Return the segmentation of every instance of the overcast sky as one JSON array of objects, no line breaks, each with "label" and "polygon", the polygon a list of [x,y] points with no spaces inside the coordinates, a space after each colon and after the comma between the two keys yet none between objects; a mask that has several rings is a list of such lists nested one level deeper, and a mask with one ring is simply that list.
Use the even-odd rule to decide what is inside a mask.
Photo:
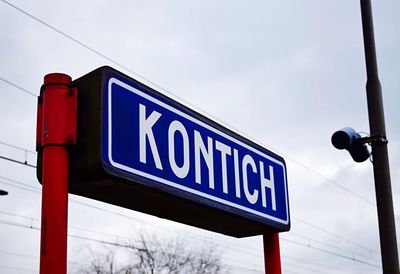
[{"label": "overcast sky", "polygon": [[[9,84],[14,84],[37,95],[45,74],[53,72],[63,72],[75,79],[102,65],[109,65],[153,87],[145,78],[162,87],[161,92],[180,100],[284,157],[287,164],[292,230],[280,235],[283,273],[363,273],[368,274],[381,273],[380,251],[372,166],[371,162],[355,163],[346,152],[335,150],[330,143],[332,132],[349,125],[364,134],[369,132],[365,90],[366,78],[359,1],[338,0],[334,1],[307,0],[283,1],[21,1],[9,0],[12,4],[124,66],[120,67],[25,14],[1,0],[0,5],[0,104],[0,142],[35,151],[36,98]],[[167,238],[184,235],[194,242],[213,242],[223,253],[223,260],[234,273],[263,273],[262,237],[238,239],[202,230],[98,202],[70,195],[69,216],[70,234],[117,242],[124,237],[134,237],[141,231],[153,231]],[[41,187],[36,178],[35,169],[0,159],[0,189],[8,190],[9,196],[0,196],[0,272],[14,274],[37,272],[39,264],[39,231],[30,228],[40,227]],[[400,217],[400,79],[399,74],[400,22],[398,14],[400,4],[397,0],[373,1],[374,20],[379,71],[382,84],[391,167],[392,188],[396,214]],[[101,245],[85,240],[69,237],[68,250],[70,272],[87,262],[87,248],[102,249]],[[23,161],[26,154],[22,151],[0,143],[0,155]],[[35,154],[28,152],[28,163],[35,164]],[[400,224],[397,216],[397,236]],[[78,202],[98,207],[91,208]]]}]

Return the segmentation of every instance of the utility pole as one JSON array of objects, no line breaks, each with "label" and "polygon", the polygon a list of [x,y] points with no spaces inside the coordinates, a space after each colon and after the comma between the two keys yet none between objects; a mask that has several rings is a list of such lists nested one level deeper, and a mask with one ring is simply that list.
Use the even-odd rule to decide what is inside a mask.
[{"label": "utility pole", "polygon": [[376,138],[376,140],[371,142],[372,149],[373,165],[378,216],[380,240],[383,274],[399,274],[399,265],[396,236],[394,215],[391,186],[386,134],[381,87],[378,75],[372,14],[371,4],[371,0],[360,0],[361,6],[362,22],[364,42],[367,77],[367,82],[366,87],[370,129],[371,138]]}]

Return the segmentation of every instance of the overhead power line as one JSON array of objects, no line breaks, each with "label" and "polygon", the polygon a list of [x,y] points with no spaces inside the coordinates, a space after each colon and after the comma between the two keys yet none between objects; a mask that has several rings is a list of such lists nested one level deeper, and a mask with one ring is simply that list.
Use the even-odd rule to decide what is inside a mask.
[{"label": "overhead power line", "polygon": [[[367,203],[376,207],[376,203],[370,200],[359,194],[347,187],[346,187],[339,183],[331,179],[325,175],[303,164],[297,160],[291,157],[284,153],[273,148],[271,149],[275,151],[282,155],[287,159],[291,161],[296,164],[302,168],[319,177],[323,179],[323,182],[326,182],[331,184],[337,187],[343,191]],[[17,88],[23,90],[21,91],[25,91],[25,89],[20,87],[17,85],[7,80],[5,80],[5,82],[10,84]],[[400,219],[400,217],[396,215],[396,218]],[[24,149],[19,147],[19,149],[25,150]],[[11,161],[13,160],[11,159],[7,159]],[[5,0],[0,0],[0,1],[4,1]],[[171,94],[173,93],[167,92]],[[3,80],[3,78],[0,78],[1,79]],[[14,145],[9,145],[12,146]]]},{"label": "overhead power line", "polygon": [[29,164],[27,161],[22,161],[11,158],[4,156],[0,155],[0,159],[6,160],[12,162],[19,164],[21,164],[29,167],[36,168],[36,165]]},{"label": "overhead power line", "polygon": [[0,76],[0,80],[12,86],[13,86],[23,92],[34,97],[38,97],[37,95],[30,91],[10,81]]},{"label": "overhead power line", "polygon": [[[292,219],[296,220],[296,221],[312,227],[315,229],[325,233],[338,239],[345,241],[354,245],[360,248],[366,249],[367,250],[372,253],[379,254],[381,254],[380,253],[354,241],[343,237],[318,226],[311,223],[298,218],[292,216]],[[107,211],[103,208],[83,203],[86,207],[87,206],[100,210],[105,211]],[[108,211],[108,212],[124,217],[128,217],[126,215],[118,213],[112,211]],[[17,163],[26,165],[28,164],[26,164],[22,162],[10,159],[6,159]],[[82,205],[82,202],[78,201],[74,201],[79,204],[80,202]],[[28,165],[28,166],[33,167],[37,167],[32,165]],[[0,176],[0,180],[2,177],[4,180],[4,177]],[[40,192],[40,188],[36,190]],[[1,155],[0,158],[4,158]],[[355,254],[357,253],[351,252]],[[366,257],[368,256],[362,255]],[[29,190],[31,189],[26,189]]]},{"label": "overhead power line", "polygon": [[[380,263],[382,261],[381,260],[377,258],[372,256],[372,254],[367,255],[357,252],[351,251],[345,248],[341,247],[328,243],[323,242],[318,240],[313,239],[309,237],[301,235],[297,233],[292,232],[289,234],[298,237],[307,241],[308,245],[310,245],[314,243],[327,247],[340,251],[342,251],[350,253],[354,256],[362,257],[367,259],[369,260],[373,260]],[[356,245],[359,243],[352,243]]]},{"label": "overhead power line", "polygon": [[[380,269],[382,267],[367,262],[337,253],[326,250],[325,249],[308,246],[296,241],[285,239],[284,240],[286,241],[309,248],[332,255],[338,257],[349,260],[353,262],[366,265]],[[132,244],[127,244],[114,242],[112,241],[102,240],[84,236],[73,234],[68,234],[69,237],[100,243],[114,246],[123,248],[127,248],[131,249],[132,248]],[[30,225],[30,226],[16,222],[12,222],[7,220],[0,219],[0,224],[4,224],[6,225],[19,227],[23,228],[36,230],[40,230],[40,228]]]},{"label": "overhead power line", "polygon": [[369,262],[364,261],[357,259],[356,258],[340,254],[341,253],[334,252],[324,249],[309,245],[306,245],[300,242],[284,238],[280,238],[284,241],[298,245],[307,247],[315,250],[329,254],[346,259],[358,262],[359,263],[373,267],[380,269],[381,269],[381,266],[369,263]]},{"label": "overhead power line", "polygon": [[48,23],[41,19],[11,3],[5,0],[0,0],[4,3],[8,5],[18,11],[50,29],[68,39],[72,41],[82,47],[101,57],[117,66],[122,68],[145,81],[158,88],[170,94],[173,94],[156,83],[148,79],[126,66],[112,58],[90,46],[82,42],[61,30]]},{"label": "overhead power line", "polygon": [[[244,249],[250,249],[248,246],[240,245],[221,244],[221,242],[217,243],[213,241],[209,241],[215,244],[231,249],[233,248],[241,253],[245,253],[253,256],[260,257],[261,251],[253,249],[253,252],[248,252]],[[116,239],[123,239],[128,241],[132,239],[125,236],[111,234],[97,231],[89,229],[73,226],[69,225],[68,228],[91,233],[93,234],[97,234]],[[322,267],[325,269],[336,270],[332,268],[327,266],[323,266],[314,262],[290,256],[282,255],[282,259],[287,259],[297,261],[308,264],[314,265],[318,267]],[[0,211],[0,214],[26,219],[31,222],[32,227],[34,221],[40,223],[39,219],[31,217],[18,214],[10,213],[11,212]],[[352,253],[352,251],[346,250],[347,252]],[[288,262],[287,265],[291,265]],[[245,263],[247,262],[242,261]],[[204,239],[199,239],[202,240]]]},{"label": "overhead power line", "polygon": [[21,150],[21,151],[33,154],[35,154],[36,156],[37,152],[32,150],[31,150],[18,146],[11,144],[1,141],[0,140],[0,144],[6,146],[19,150]]},{"label": "overhead power line", "polygon": [[37,259],[40,257],[36,256],[30,255],[14,252],[9,252],[0,250],[0,254],[3,254],[13,256],[23,257],[28,258]]},{"label": "overhead power line", "polygon": [[[69,225],[68,228],[90,233],[95,234],[102,235],[108,237],[112,237],[116,239],[123,239],[127,241],[132,240],[132,239],[125,236],[111,234],[97,231],[89,229],[73,226]],[[321,268],[335,270],[333,268],[310,261],[299,258],[297,258],[290,256],[283,255],[281,256],[283,259],[287,259],[312,265],[314,265]],[[22,218],[28,220],[32,223],[34,221],[40,223],[39,219],[31,217],[13,213],[2,211],[0,211],[0,215],[1,214],[14,217]],[[0,251],[0,254],[3,253],[11,255],[30,257],[36,258],[35,256],[31,256],[22,254],[6,252]],[[238,251],[249,254],[254,256],[261,257],[260,252],[255,252],[249,253],[239,248],[237,248]],[[247,261],[241,261],[235,258],[235,261],[246,264],[252,264]],[[289,263],[285,262],[286,265],[294,265]],[[244,246],[243,246],[245,248],[249,248]],[[74,263],[73,261],[69,263]],[[314,271],[309,269],[307,270]],[[33,223],[31,226],[33,227]],[[228,258],[223,258],[226,259]]]},{"label": "overhead power line", "polygon": [[[286,156],[286,158],[292,161],[301,167],[314,174],[324,179],[324,181],[328,182],[336,186],[346,192],[367,203],[376,207],[376,203],[373,202],[360,195],[348,188],[340,184],[320,173],[314,170],[303,164],[298,161]],[[311,226],[316,229],[342,240],[346,241],[351,242],[355,245],[362,248],[366,248],[366,247],[348,239],[346,239],[333,233],[326,230],[315,225],[297,218],[293,217],[293,218],[302,223]],[[28,163],[25,156],[25,162],[14,159],[0,155],[0,159],[7,160],[16,163],[31,167],[36,168],[36,166]],[[0,144],[8,146],[16,149],[34,154],[37,153],[34,151],[30,150],[17,146],[3,142],[0,142]],[[0,79],[9,84],[25,92],[28,91],[18,85],[0,77]],[[381,254],[374,250],[369,249],[372,253]],[[400,216],[395,215],[396,219],[400,219]],[[28,92],[32,95],[34,93]]]},{"label": "overhead power line", "polygon": [[[352,190],[335,181],[323,174],[315,170],[292,158],[287,155],[283,157],[293,162],[304,169],[323,179],[324,181],[329,183],[352,195],[365,202],[376,207],[376,203],[366,198]],[[280,154],[284,155],[284,152]]]},{"label": "overhead power line", "polygon": [[[2,2],[34,20],[64,37],[72,41],[78,45],[88,50],[102,58],[128,71],[137,77],[141,79],[167,93],[176,97],[183,102],[185,101],[166,89],[154,82],[141,75],[127,66],[110,57],[96,49],[84,43],[56,27],[25,10],[5,0],[0,0]],[[348,188],[338,183],[319,172],[314,170],[298,161],[286,155],[285,158],[295,163],[301,167],[318,176],[324,179],[324,181],[328,182],[336,186],[346,192],[360,199],[369,204],[376,206],[376,203],[371,201],[368,199]],[[33,93],[1,77],[0,79],[21,90],[35,96]],[[280,154],[285,155],[284,152]]]},{"label": "overhead power line", "polygon": [[[308,244],[303,243],[296,241],[288,239],[282,238],[282,240],[302,246],[308,248],[331,254],[340,254],[340,257],[345,258],[352,258],[352,260],[358,261],[362,262],[362,260],[356,258],[356,256],[366,258],[370,260],[380,261],[376,259],[348,249],[337,247],[333,245],[310,239],[308,237],[297,234],[296,236],[299,236],[303,238],[309,239]],[[234,249],[242,253],[245,253],[254,256],[260,256],[260,251],[255,249],[249,253],[246,249],[252,249],[247,246],[227,243],[219,242],[212,241],[205,239],[207,237],[201,236],[197,237],[197,235],[190,233],[190,237],[195,236],[201,240],[206,241],[223,246],[230,249]],[[70,199],[72,203],[75,203],[102,211],[105,211],[109,213],[131,219],[131,220],[142,223],[147,223],[150,225],[154,225],[145,221],[138,219],[122,214],[109,210],[104,210],[103,208],[91,205],[74,200]],[[93,233],[109,237],[129,240],[126,236],[117,235],[106,233],[84,228],[73,226],[69,226],[70,229],[80,230],[81,231]],[[26,219],[30,221],[32,227],[34,221],[40,223],[40,220],[32,217],[1,211],[0,210],[0,214],[8,215]],[[348,253],[353,255],[351,256],[347,256],[342,254],[318,247],[313,245],[313,242],[327,246],[335,249],[339,249]],[[298,261],[302,261],[304,263],[315,265],[321,267],[321,265],[314,262],[309,261],[302,259],[289,256],[282,255],[282,259],[289,259]],[[172,232],[183,233],[181,232],[164,228],[164,227],[159,226],[161,229]],[[325,269],[331,267],[324,266]],[[187,232],[182,232],[185,234]]]},{"label": "overhead power line", "polygon": [[[34,20],[56,32],[66,38],[85,48],[95,54],[124,69],[129,72],[163,91],[178,98],[180,101],[185,102],[182,98],[180,98],[168,90],[164,88],[156,83],[144,77],[135,71],[126,66],[112,58],[91,47],[75,38],[70,35],[39,18],[9,2],[5,0],[0,0],[4,3],[15,9]],[[323,179],[327,182],[332,184],[346,192],[360,199],[369,204],[376,206],[376,203],[368,199],[348,188],[338,183],[319,172],[314,170],[298,161],[297,160],[286,155],[285,158],[293,162],[303,168]],[[3,78],[0,79],[7,83],[19,89],[32,95],[33,93],[21,87],[14,83]],[[285,156],[285,153],[279,153]]]},{"label": "overhead power line", "polygon": [[[85,48],[99,56],[120,67],[128,71],[136,76],[157,87],[171,94],[173,94],[157,84],[146,78],[140,75],[128,67],[111,58],[90,46],[67,34],[61,30],[55,27],[35,16],[28,12],[5,0],[0,0],[4,3],[8,5],[22,13],[54,31],[67,38],[79,45]],[[311,172],[321,177],[327,181],[337,186],[347,192],[348,192],[362,200],[375,206],[375,203],[358,194],[342,185],[337,183],[329,178],[318,172],[289,157],[285,157]],[[1,80],[35,97],[37,97],[35,94],[5,79],[0,77],[0,81]],[[17,163],[26,165],[31,167],[35,167],[35,166],[19,161],[6,157],[0,156],[0,158],[11,161]]]},{"label": "overhead power line", "polygon": [[286,263],[281,263],[283,264],[297,269],[297,270],[301,269],[307,271],[308,274],[311,270],[311,272],[325,274],[326,272],[312,268],[303,266],[300,266],[295,264],[284,262]]},{"label": "overhead power line", "polygon": [[[38,260],[39,258],[39,256],[30,255],[16,252],[10,252],[2,250],[0,250],[0,254],[4,254],[4,255],[20,257],[29,258]],[[67,263],[69,264],[78,265],[82,265],[82,263],[80,263],[68,260]]]},{"label": "overhead power line", "polygon": [[0,145],[12,148],[13,149],[19,150],[23,152],[24,152],[24,161],[22,161],[9,157],[2,155],[0,155],[0,159],[6,160],[9,161],[16,163],[25,165],[31,167],[36,168],[36,166],[32,164],[28,163],[28,154],[31,154],[36,156],[37,153],[34,151],[20,147],[15,145],[0,141]]},{"label": "overhead power line", "polygon": [[302,223],[315,229],[323,232],[336,238],[352,244],[360,248],[366,249],[377,254],[381,254],[380,253],[374,250],[368,248],[363,245],[358,243],[354,241],[343,237],[325,229],[311,223],[298,218],[292,216],[293,220],[294,219],[298,222]]},{"label": "overhead power line", "polygon": [[[298,162],[296,163],[300,165],[304,168],[318,175],[323,177],[327,180],[334,183],[336,185],[347,191],[349,191],[358,198],[359,198],[373,205],[375,205],[376,204],[370,201],[350,190],[333,181],[328,178],[325,177],[319,173]],[[31,167],[36,168],[36,166],[31,164],[28,164],[26,160],[24,162],[0,155],[0,159],[2,159],[25,165]],[[337,235],[319,227],[297,218],[292,218],[297,220],[298,221],[311,226],[317,229],[333,236],[335,237],[339,235]],[[0,142],[0,144],[2,144],[17,149],[35,154],[35,152],[21,147],[10,144],[4,142]],[[352,241],[339,236],[338,239],[349,241],[358,246],[362,248],[367,248],[364,246],[359,244]],[[372,252],[379,254],[379,253],[373,250],[369,249]],[[19,88],[21,88],[17,85],[13,85],[15,86]]]},{"label": "overhead power line", "polygon": [[[358,247],[366,250],[371,253],[374,253],[379,255],[380,253],[370,248],[351,240],[336,234],[318,226],[310,223],[308,222],[292,216],[292,219],[297,219],[295,220],[304,224],[312,227],[315,229],[325,233],[331,236],[336,238],[354,245]],[[105,209],[105,208],[100,207],[92,205],[75,200],[71,200],[72,202],[96,209],[101,211],[106,212],[122,217],[130,219],[134,219],[130,216],[128,216],[124,214]],[[16,182],[21,185],[26,190],[30,191],[41,192],[40,188],[35,190],[28,189],[26,188],[26,184],[24,184],[20,182],[14,180],[14,182]],[[5,179],[5,177],[0,176],[0,179]],[[142,220],[135,219],[133,220],[138,221],[142,222],[140,221]],[[350,252],[355,254],[357,254],[354,252]],[[368,256],[363,255],[366,257]]]},{"label": "overhead power line", "polygon": [[[243,248],[240,248],[240,245],[229,245],[221,244],[220,242],[216,243],[217,242],[212,241],[213,244],[217,244],[231,249],[233,248],[241,253],[245,253],[257,257],[261,257],[261,252],[263,251],[255,250],[252,252],[248,252],[244,249],[251,249],[247,246],[242,245]],[[115,239],[123,239],[128,241],[132,239],[124,236],[111,234],[97,231],[89,229],[73,226],[68,226],[69,229],[73,229],[92,233],[114,238]],[[299,258],[296,258],[291,256],[281,255],[282,259],[287,259],[296,261],[312,265],[326,269],[336,270],[331,267],[326,266],[310,261]],[[10,213],[8,212],[0,211],[0,214],[22,218],[29,220],[31,223],[32,228],[33,226],[33,221],[40,223],[40,220],[35,218],[30,217],[17,214]],[[284,264],[290,265],[290,263],[286,263]],[[249,262],[239,261],[245,263]],[[352,251],[347,251],[350,252]]]},{"label": "overhead power line", "polygon": [[[132,249],[133,245],[131,244],[126,244],[109,241],[101,240],[89,237],[78,235],[68,233],[68,237],[99,243],[103,244],[110,245],[122,248]],[[31,226],[27,226],[23,224],[20,224],[16,222],[10,222],[6,220],[1,220],[0,218],[0,224],[3,224],[27,229],[36,230],[40,230],[40,228]],[[241,266],[229,264],[224,263],[224,265],[241,269],[248,270],[252,271],[253,269]],[[229,259],[231,261],[238,262],[233,259]],[[10,266],[9,269],[13,269]],[[23,271],[25,270],[19,269]],[[16,269],[18,268],[13,268]],[[26,270],[29,271],[31,270]],[[259,270],[254,270],[257,271]]]},{"label": "overhead power line", "polygon": [[14,184],[17,184],[25,188],[29,188],[26,190],[33,191],[41,193],[41,189],[37,187],[33,186],[29,184],[24,183],[10,178],[2,176],[0,176],[1,181],[2,180],[5,180],[10,182]]},{"label": "overhead power line", "polygon": [[[284,240],[288,242],[293,243],[298,245],[316,250],[321,250],[321,252],[332,254],[330,255],[339,254],[341,258],[345,258],[350,259],[358,261],[363,262],[365,261],[358,259],[354,256],[356,254],[351,250],[347,250],[343,248],[341,249],[347,252],[354,255],[350,256],[345,255],[322,248],[319,248],[315,246],[311,246],[310,244],[305,244],[301,242],[295,241],[290,239],[282,238]],[[249,249],[249,247],[242,245],[241,246],[236,244],[234,246],[230,244],[221,244],[221,242],[216,243],[215,241],[210,241],[213,243],[224,246],[228,248],[233,248],[243,253],[247,253],[254,256],[260,256],[259,250],[254,250],[254,252],[246,252],[245,249]],[[122,239],[129,239],[124,236],[117,235],[105,233],[97,231],[79,227],[73,226],[69,226],[69,228],[83,231],[92,233],[96,233],[104,236]],[[0,211],[0,214],[3,214],[27,219],[27,220],[31,221],[31,226],[33,226],[33,221],[40,222],[40,220],[35,218],[30,217],[18,214]],[[304,261],[303,259],[286,256],[282,256],[282,258],[285,258]],[[122,216],[128,218],[132,220],[133,217],[122,214],[117,215]],[[145,221],[134,218],[133,220],[142,223],[147,221]],[[92,207],[91,205],[84,203],[79,203],[86,206]],[[93,207],[100,210],[104,212],[103,208],[97,207]],[[205,237],[201,236],[203,237],[198,237],[199,239],[204,241]],[[197,236],[196,234],[190,233],[191,236]],[[110,213],[114,213],[116,212],[110,211],[106,211]],[[169,230],[162,227],[158,226],[162,229]],[[77,202],[76,200],[72,200],[72,202]],[[308,263],[315,264],[312,262],[306,262]],[[178,232],[170,230],[168,231],[174,232]],[[319,266],[318,264],[315,265]]]},{"label": "overhead power line", "polygon": [[37,271],[32,270],[18,267],[14,267],[2,265],[0,265],[0,269],[5,269],[18,271],[29,272],[33,273],[37,273]]}]

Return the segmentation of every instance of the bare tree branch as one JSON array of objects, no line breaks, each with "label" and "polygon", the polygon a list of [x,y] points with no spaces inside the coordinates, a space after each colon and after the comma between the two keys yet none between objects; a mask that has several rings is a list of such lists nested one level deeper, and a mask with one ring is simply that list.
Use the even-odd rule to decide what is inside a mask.
[{"label": "bare tree branch", "polygon": [[99,274],[194,274],[221,274],[228,273],[229,269],[222,264],[221,259],[221,252],[214,246],[204,245],[200,247],[191,248],[187,242],[178,237],[173,239],[163,240],[154,234],[148,235],[141,233],[138,241],[131,240],[129,243],[124,243],[119,246],[124,248],[124,253],[128,259],[123,265],[123,267],[118,267],[116,261],[116,254],[115,249],[101,252],[91,252],[90,264],[86,268],[81,269],[79,273],[84,274],[94,273]]}]

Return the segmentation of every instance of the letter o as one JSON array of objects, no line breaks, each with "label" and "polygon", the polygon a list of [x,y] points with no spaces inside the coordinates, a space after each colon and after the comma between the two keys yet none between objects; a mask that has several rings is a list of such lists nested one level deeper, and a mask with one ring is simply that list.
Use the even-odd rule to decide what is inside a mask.
[{"label": "letter o", "polygon": [[[169,159],[170,165],[175,175],[180,178],[184,178],[188,175],[190,162],[189,155],[189,139],[188,134],[183,124],[176,120],[174,120],[170,125],[168,131],[168,149]],[[177,165],[175,158],[175,139],[174,137],[176,132],[180,133],[183,139],[183,164],[181,167]]]}]

